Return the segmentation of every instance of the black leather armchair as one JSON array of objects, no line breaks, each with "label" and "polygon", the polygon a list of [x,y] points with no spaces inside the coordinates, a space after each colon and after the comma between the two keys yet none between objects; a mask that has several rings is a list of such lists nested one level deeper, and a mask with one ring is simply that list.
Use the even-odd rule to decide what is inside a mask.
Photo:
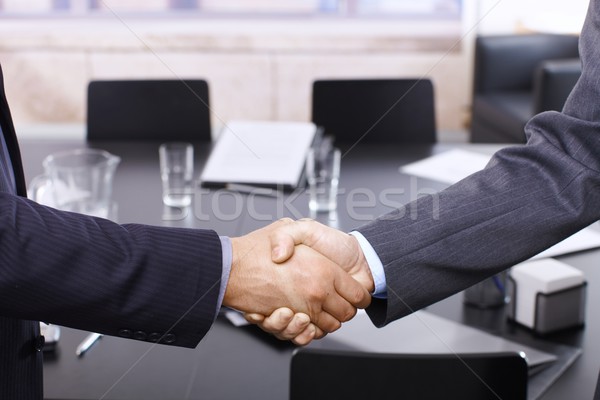
[{"label": "black leather armchair", "polygon": [[554,110],[561,110],[567,97],[582,72],[578,52],[578,37],[571,35],[542,34],[481,36],[476,39],[475,52],[474,78],[470,135],[470,142],[505,143],[525,143],[524,126],[531,117],[543,111]]}]

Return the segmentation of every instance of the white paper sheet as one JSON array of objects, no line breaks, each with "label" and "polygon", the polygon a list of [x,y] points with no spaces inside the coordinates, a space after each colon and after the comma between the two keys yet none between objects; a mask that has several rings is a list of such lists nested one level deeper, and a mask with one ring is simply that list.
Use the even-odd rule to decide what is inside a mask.
[{"label": "white paper sheet", "polygon": [[400,168],[401,172],[411,175],[425,178],[449,184],[453,184],[466,177],[484,168],[490,160],[491,156],[475,152],[458,149],[453,149],[404,166]]},{"label": "white paper sheet", "polygon": [[[470,151],[459,149],[454,149],[424,159],[407,165],[400,168],[401,172],[415,176],[426,178],[449,184],[453,184],[484,168],[492,156]],[[546,250],[531,259],[548,258],[579,251],[600,247],[600,231],[588,227]]]},{"label": "white paper sheet", "polygon": [[315,124],[304,122],[241,121],[233,121],[228,123],[211,153],[201,176],[201,182],[218,184],[237,183],[267,185],[285,185],[293,187],[297,185],[302,174],[307,153],[314,139],[316,128]]}]

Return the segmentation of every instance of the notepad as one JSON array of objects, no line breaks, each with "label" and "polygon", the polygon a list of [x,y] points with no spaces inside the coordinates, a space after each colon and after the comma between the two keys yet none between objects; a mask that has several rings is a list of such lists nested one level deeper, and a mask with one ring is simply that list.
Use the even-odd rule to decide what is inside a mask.
[{"label": "notepad", "polygon": [[274,187],[295,188],[301,183],[307,153],[315,138],[317,131],[316,124],[304,122],[257,121],[232,121],[226,125],[208,159],[200,178],[203,186],[225,186],[229,184],[239,184]]}]

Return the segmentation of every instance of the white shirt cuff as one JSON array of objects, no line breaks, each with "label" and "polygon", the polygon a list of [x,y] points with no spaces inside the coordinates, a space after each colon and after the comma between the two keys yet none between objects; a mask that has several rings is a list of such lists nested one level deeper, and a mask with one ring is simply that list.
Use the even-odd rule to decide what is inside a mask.
[{"label": "white shirt cuff", "polygon": [[373,297],[383,298],[387,297],[386,279],[383,264],[373,248],[366,238],[358,231],[353,231],[349,233],[357,239],[363,253],[369,266],[374,282],[375,289],[373,293]]},{"label": "white shirt cuff", "polygon": [[231,269],[232,259],[232,247],[230,238],[226,236],[219,236],[221,242],[222,252],[222,272],[220,289],[217,304],[217,315],[221,307],[224,296],[226,290]]}]

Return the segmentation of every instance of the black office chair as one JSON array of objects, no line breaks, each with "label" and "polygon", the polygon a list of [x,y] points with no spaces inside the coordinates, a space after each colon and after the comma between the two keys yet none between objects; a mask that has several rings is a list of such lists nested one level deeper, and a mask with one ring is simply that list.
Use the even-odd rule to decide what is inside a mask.
[{"label": "black office chair", "polygon": [[581,73],[581,64],[578,51],[578,37],[573,35],[543,34],[528,34],[524,35],[494,35],[477,37],[475,43],[474,75],[470,142],[499,143],[524,143],[526,139],[524,128],[529,119],[540,112],[553,110],[560,111]]},{"label": "black office chair", "polygon": [[452,354],[427,355],[421,354],[379,354],[351,351],[338,351],[303,348],[295,351],[291,361],[290,400],[332,399],[425,400],[454,399],[469,400],[496,400],[500,399],[523,400],[527,399],[527,385],[528,373],[526,360],[516,353],[465,354],[456,355]]},{"label": "black office chair", "polygon": [[335,136],[336,143],[346,150],[357,143],[436,143],[436,129],[433,85],[430,79],[357,79],[341,80],[318,80],[313,83],[312,100],[312,120],[315,124],[324,128],[324,133]]},{"label": "black office chair", "polygon": [[211,132],[208,83],[203,80],[97,80],[89,83],[87,97],[87,139],[91,141],[100,140],[145,140],[168,141],[211,141]]}]

